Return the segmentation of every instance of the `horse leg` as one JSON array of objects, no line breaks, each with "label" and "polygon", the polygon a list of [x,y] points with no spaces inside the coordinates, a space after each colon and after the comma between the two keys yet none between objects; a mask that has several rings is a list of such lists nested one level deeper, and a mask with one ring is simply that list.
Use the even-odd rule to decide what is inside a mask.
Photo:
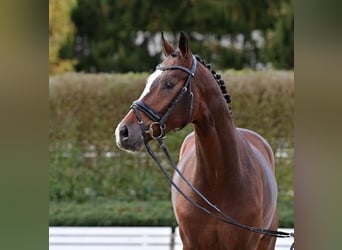
[{"label": "horse leg", "polygon": [[[276,241],[277,238],[275,237],[264,235],[261,239],[257,248],[257,250],[273,250],[275,249],[275,245]],[[275,212],[271,226],[271,228],[269,229],[276,230],[278,229],[278,220],[277,209]]]}]

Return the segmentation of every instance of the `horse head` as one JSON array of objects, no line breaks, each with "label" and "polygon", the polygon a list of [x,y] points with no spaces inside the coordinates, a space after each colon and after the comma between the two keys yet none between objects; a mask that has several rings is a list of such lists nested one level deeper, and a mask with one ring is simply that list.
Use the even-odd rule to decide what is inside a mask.
[{"label": "horse head", "polygon": [[178,48],[174,49],[172,45],[166,41],[162,33],[162,46],[165,57],[164,61],[156,67],[156,69],[148,78],[145,88],[138,100],[134,101],[129,112],[118,125],[115,131],[116,143],[122,149],[130,151],[138,151],[142,148],[144,141],[146,142],[154,138],[162,138],[169,132],[173,130],[177,130],[182,128],[192,121],[194,110],[196,110],[196,102],[193,91],[192,82],[196,72],[197,66],[197,60],[192,54],[189,48],[188,40],[185,34],[181,32],[178,44]]}]

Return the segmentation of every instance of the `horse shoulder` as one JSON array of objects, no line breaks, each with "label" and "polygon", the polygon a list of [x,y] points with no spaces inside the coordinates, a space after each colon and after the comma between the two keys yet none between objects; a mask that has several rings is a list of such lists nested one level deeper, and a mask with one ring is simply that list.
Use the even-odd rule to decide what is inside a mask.
[{"label": "horse shoulder", "polygon": [[277,185],[275,177],[275,169],[273,152],[271,147],[267,141],[257,133],[247,129],[238,128],[240,134],[244,137],[251,146],[252,150],[254,150],[256,155],[259,155],[260,162],[265,164],[260,164],[262,170],[264,192],[263,197],[264,216],[263,221],[263,227],[269,227],[273,221],[276,211],[277,189]]},{"label": "horse shoulder", "polygon": [[189,150],[191,147],[195,145],[195,134],[196,133],[192,132],[186,136],[181,146],[180,152],[179,155],[179,159],[181,162],[181,160],[184,156]]},{"label": "horse shoulder", "polygon": [[[186,178],[190,179],[192,170],[193,172],[194,167],[192,167],[196,164],[195,147],[195,136],[194,131],[186,136],[182,144],[179,155],[179,160],[177,166],[179,170]],[[179,183],[179,178],[178,174],[174,174],[174,180]]]},{"label": "horse shoulder", "polygon": [[238,132],[245,138],[246,138],[248,142],[256,148],[270,164],[272,170],[274,171],[275,166],[274,155],[273,151],[269,143],[262,136],[255,132],[247,129],[241,128],[237,128]]},{"label": "horse shoulder", "polygon": [[[179,155],[179,159],[177,167],[182,174],[190,181],[192,181],[191,178],[192,164],[195,164],[196,161],[195,156],[195,136],[194,132],[193,132],[186,136],[182,144]],[[173,207],[175,213],[176,219],[179,223],[179,217],[186,217],[187,212],[188,212],[184,205],[190,205],[183,199],[182,199],[180,194],[176,191],[174,187],[172,187],[171,192],[171,196]],[[174,183],[184,192],[190,188],[185,185],[178,173],[174,172],[173,179]]]}]

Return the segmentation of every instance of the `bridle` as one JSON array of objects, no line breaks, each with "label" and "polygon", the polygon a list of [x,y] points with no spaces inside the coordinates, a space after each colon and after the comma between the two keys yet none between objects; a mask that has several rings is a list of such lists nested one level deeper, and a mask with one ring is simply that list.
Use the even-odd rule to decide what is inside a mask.
[{"label": "bridle", "polygon": [[[184,85],[177,96],[175,97],[167,109],[165,113],[161,116],[156,112],[149,106],[144,102],[142,100],[138,100],[134,101],[130,108],[134,110],[137,118],[141,115],[137,115],[139,111],[144,113],[147,116],[153,121],[148,127],[148,128],[144,130],[143,134],[149,134],[153,139],[162,138],[166,135],[164,133],[166,126],[166,120],[171,114],[174,109],[187,93],[189,93],[190,102],[188,114],[188,123],[190,120],[192,115],[193,107],[193,94],[191,84],[191,78],[195,76],[195,74],[197,67],[197,59],[193,56],[191,69],[181,66],[177,65],[168,66],[164,66],[160,64],[155,68],[162,71],[171,70],[180,70],[189,73],[184,83]],[[154,127],[159,127],[160,132],[158,135],[154,135]],[[142,122],[141,116],[137,123]]]},{"label": "bridle", "polygon": [[[147,151],[172,186],[190,203],[207,214],[226,223],[237,226],[249,231],[274,237],[289,238],[294,236],[293,232],[289,233],[285,232],[253,227],[242,224],[225,214],[211,202],[188,181],[177,167],[176,163],[173,160],[166,146],[163,141],[165,128],[166,127],[165,122],[178,103],[185,95],[188,91],[190,97],[189,120],[191,117],[193,106],[193,94],[191,86],[191,77],[195,76],[197,65],[197,60],[193,55],[192,65],[190,70],[182,66],[175,65],[167,66],[158,65],[156,68],[163,71],[168,70],[180,70],[184,71],[188,74],[183,87],[179,93],[172,102],[165,113],[161,116],[158,114],[144,102],[140,100],[134,101],[131,107],[136,117],[144,139],[144,144]],[[159,145],[172,167],[185,182],[202,200],[208,206],[215,211],[214,213],[198,203],[191,197],[185,194],[176,184],[163,166],[161,161],[152,150],[146,139],[147,134],[157,141]],[[142,112],[154,121],[146,128],[142,119],[140,112]],[[153,130],[154,126],[159,126],[160,134],[156,136],[154,135]],[[294,249],[294,242],[290,249]]]}]

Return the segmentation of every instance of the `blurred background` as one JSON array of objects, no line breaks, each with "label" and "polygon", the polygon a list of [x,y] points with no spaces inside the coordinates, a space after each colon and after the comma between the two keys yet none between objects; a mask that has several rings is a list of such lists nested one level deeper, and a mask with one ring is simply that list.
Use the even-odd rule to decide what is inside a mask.
[{"label": "blurred background", "polygon": [[[294,205],[293,179],[294,159],[294,86],[293,1],[268,0],[246,1],[233,1],[194,0],[165,2],[158,1],[54,0],[49,0],[49,153],[50,157],[49,176],[49,225],[112,225],[175,226],[170,197],[170,187],[152,161],[144,152],[132,155],[121,151],[114,144],[113,129],[127,112],[130,105],[141,93],[147,77],[161,60],[160,31],[164,32],[168,40],[175,44],[182,29],[189,35],[191,52],[199,55],[213,66],[222,76],[232,97],[233,118],[236,125],[254,130],[262,135],[270,142],[276,157],[276,172],[279,188],[279,199],[280,227],[294,227],[293,209]],[[183,139],[192,129],[191,125],[180,131],[169,135],[166,142],[175,160]]]},{"label": "blurred background", "polygon": [[96,72],[124,72],[151,71],[160,60],[160,32],[165,31],[168,40],[176,40],[178,31],[183,30],[187,32],[191,39],[191,46],[192,50],[214,64],[218,68],[225,69],[229,68],[240,69],[245,68],[272,67],[278,69],[293,69],[294,63],[293,26],[294,16],[292,0],[223,1],[217,0],[177,0],[166,3],[161,1],[113,0],[67,0],[61,1],[49,0],[49,73],[54,74],[69,71]]}]

